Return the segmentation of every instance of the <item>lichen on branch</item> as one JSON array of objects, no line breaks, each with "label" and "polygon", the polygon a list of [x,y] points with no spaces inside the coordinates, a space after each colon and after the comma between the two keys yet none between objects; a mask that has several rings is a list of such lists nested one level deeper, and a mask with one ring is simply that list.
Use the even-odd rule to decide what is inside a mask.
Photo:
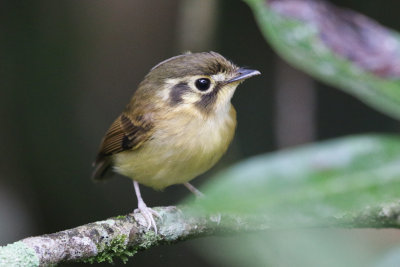
[{"label": "lichen on branch", "polygon": [[[184,240],[213,235],[223,235],[259,231],[275,228],[295,227],[289,223],[285,225],[275,225],[269,216],[261,214],[256,215],[210,214],[194,212],[192,208],[172,207],[159,207],[154,209],[162,216],[162,220],[157,219],[158,234],[147,228],[145,218],[139,213],[126,215],[107,219],[51,234],[27,238],[4,247],[0,247],[0,266],[53,266],[62,262],[113,262],[116,258],[125,262],[139,251],[148,249],[158,245],[174,243]],[[368,208],[358,213],[349,213],[339,217],[331,218],[311,224],[298,225],[298,227],[331,227],[362,228],[366,227],[383,228],[391,227],[400,228],[400,223],[398,219],[400,215],[400,203],[396,202],[372,208]]]}]

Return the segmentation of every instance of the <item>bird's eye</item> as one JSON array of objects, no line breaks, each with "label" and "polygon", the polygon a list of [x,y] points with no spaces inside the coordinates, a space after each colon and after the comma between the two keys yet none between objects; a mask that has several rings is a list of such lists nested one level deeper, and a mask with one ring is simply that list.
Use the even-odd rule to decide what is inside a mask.
[{"label": "bird's eye", "polygon": [[210,88],[211,82],[209,79],[205,78],[200,78],[195,81],[195,86],[196,86],[198,90],[203,91],[205,91]]}]

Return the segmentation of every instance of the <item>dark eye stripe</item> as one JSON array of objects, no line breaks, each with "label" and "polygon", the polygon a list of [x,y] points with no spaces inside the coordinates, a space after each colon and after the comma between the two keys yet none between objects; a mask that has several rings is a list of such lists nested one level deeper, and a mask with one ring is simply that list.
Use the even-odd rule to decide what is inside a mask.
[{"label": "dark eye stripe", "polygon": [[182,96],[190,89],[186,82],[182,82],[174,86],[170,92],[169,98],[170,100],[170,104],[174,106],[178,104],[182,103],[183,99]]},{"label": "dark eye stripe", "polygon": [[211,92],[206,94],[202,95],[200,100],[196,103],[196,105],[201,111],[206,113],[210,112],[214,105],[216,101],[218,93],[221,88],[222,85],[219,83],[218,82]]}]

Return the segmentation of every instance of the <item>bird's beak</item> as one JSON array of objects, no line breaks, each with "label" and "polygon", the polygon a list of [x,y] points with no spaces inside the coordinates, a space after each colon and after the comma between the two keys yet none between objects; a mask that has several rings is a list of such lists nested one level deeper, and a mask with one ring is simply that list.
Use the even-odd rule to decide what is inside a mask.
[{"label": "bird's beak", "polygon": [[227,81],[227,83],[230,83],[243,80],[249,78],[253,76],[260,75],[261,73],[257,70],[247,69],[243,68],[239,68],[238,72],[237,70],[238,75],[235,77]]}]

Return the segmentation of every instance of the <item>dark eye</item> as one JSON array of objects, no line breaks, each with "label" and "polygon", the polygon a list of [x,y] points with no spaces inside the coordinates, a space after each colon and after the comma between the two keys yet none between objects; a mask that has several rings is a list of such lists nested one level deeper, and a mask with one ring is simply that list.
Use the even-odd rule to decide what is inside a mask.
[{"label": "dark eye", "polygon": [[200,78],[195,81],[195,86],[196,86],[198,90],[203,91],[207,91],[205,90],[209,89],[211,82],[209,79],[205,78]]}]

